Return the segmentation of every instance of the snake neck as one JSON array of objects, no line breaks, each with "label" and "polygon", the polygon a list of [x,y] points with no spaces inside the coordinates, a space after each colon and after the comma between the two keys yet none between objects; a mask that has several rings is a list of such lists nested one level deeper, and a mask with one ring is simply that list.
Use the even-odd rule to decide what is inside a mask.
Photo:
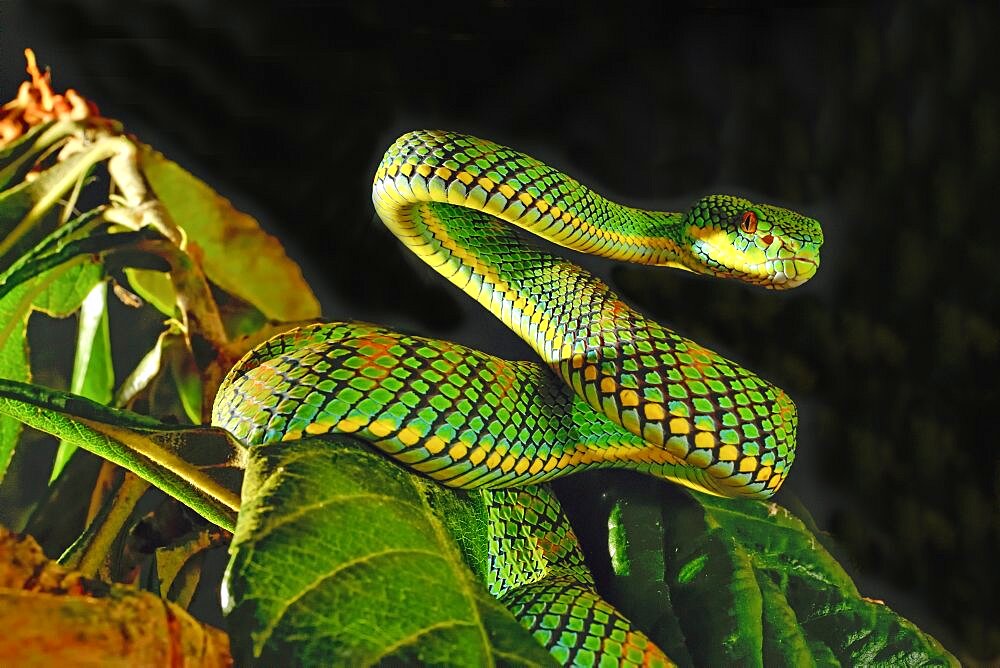
[{"label": "snake neck", "polygon": [[418,131],[402,136],[387,152],[376,173],[373,197],[376,208],[389,227],[395,231],[392,221],[399,206],[427,202],[449,204],[480,211],[513,224],[553,243],[581,252],[620,261],[656,265],[670,265],[688,268],[690,255],[682,213],[650,211],[625,206],[609,200],[572,178],[526,155],[491,142],[449,132]]},{"label": "snake neck", "polygon": [[656,266],[667,266],[695,273],[700,273],[693,267],[697,262],[691,251],[691,241],[687,227],[685,214],[677,212],[654,211],[632,208],[609,202],[611,206],[623,209],[623,216],[629,220],[636,239],[642,239],[649,252],[641,256],[650,258],[644,263]]}]

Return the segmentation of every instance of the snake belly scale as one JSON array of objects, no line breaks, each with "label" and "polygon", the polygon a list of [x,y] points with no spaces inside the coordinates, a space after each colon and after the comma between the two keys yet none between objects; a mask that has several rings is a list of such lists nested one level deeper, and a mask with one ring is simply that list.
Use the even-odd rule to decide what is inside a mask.
[{"label": "snake belly scale", "polygon": [[[504,360],[454,343],[401,334],[375,325],[337,322],[305,326],[273,338],[244,357],[228,375],[216,399],[212,420],[249,444],[331,433],[352,433],[418,471],[452,487],[491,489],[497,512],[550,502],[544,488],[516,489],[586,468],[618,467],[634,469],[716,495],[768,498],[780,487],[794,459],[797,416],[793,401],[781,390],[747,370],[633,310],[598,279],[575,264],[534,247],[517,232],[521,229],[571,249],[623,261],[665,266],[786,290],[810,279],[818,267],[822,233],[816,221],[788,210],[727,195],[704,196],[685,213],[646,211],[613,203],[570,177],[519,152],[482,139],[449,132],[419,131],[405,134],[388,149],[375,174],[372,198],[379,217],[406,247],[499,318],[537,353],[542,363]],[[550,562],[547,580],[529,585],[551,597],[583,595],[591,612],[601,606],[582,564],[565,555]],[[524,582],[510,574],[510,564],[499,564],[493,593],[519,599],[507,601],[525,622],[531,615]],[[578,662],[581,645],[554,639],[549,647],[563,662]],[[655,648],[639,634],[623,645],[641,664]],[[553,516],[527,531],[536,537],[557,530],[565,518]],[[572,539],[567,555],[578,549]]]}]

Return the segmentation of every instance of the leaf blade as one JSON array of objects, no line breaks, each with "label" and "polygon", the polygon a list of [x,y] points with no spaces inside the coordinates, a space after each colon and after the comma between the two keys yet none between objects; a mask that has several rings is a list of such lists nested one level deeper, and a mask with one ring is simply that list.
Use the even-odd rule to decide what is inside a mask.
[{"label": "leaf blade", "polygon": [[[46,271],[31,280],[18,284],[0,297],[0,378],[16,381],[27,382],[31,379],[27,342],[27,323],[30,313],[40,302],[57,315],[66,313],[60,309],[66,300],[58,297],[50,300],[50,293],[61,294],[61,285],[65,282],[76,284],[80,274],[84,274],[91,270],[89,264],[71,261]],[[20,422],[8,415],[0,415],[0,482],[4,478],[22,431]]]},{"label": "leaf blade", "polygon": [[489,665],[501,660],[524,665],[550,665],[551,658],[469,572],[446,530],[429,510],[420,480],[349,438],[312,439],[255,446],[251,451],[240,514],[225,582],[230,628],[235,631],[234,648],[248,660],[304,663],[321,658],[327,663],[367,664],[378,661],[410,661]]},{"label": "leaf blade", "polygon": [[[932,638],[886,606],[863,598],[847,573],[799,518],[775,503],[714,497],[687,490],[660,490],[659,502],[664,517],[670,517],[661,548],[670,598],[684,632],[685,642],[695,665],[771,665],[776,664],[803,665],[958,665],[954,657]],[[748,632],[762,642],[750,654],[733,632]],[[648,527],[625,523],[622,529],[634,541],[641,541]],[[642,496],[631,487],[619,487],[616,505]],[[631,601],[619,602],[626,609]]]},{"label": "leaf blade", "polygon": [[241,212],[202,181],[149,147],[144,147],[142,155],[143,171],[157,197],[162,201],[173,220],[186,231],[189,239],[196,240],[206,275],[220,287],[255,306],[271,319],[287,321],[304,320],[316,317],[321,313],[318,301],[303,277],[300,268],[286,254],[279,241],[262,230],[256,220]]},{"label": "leaf blade", "polygon": [[[115,378],[111,355],[111,345],[107,309],[107,283],[99,279],[81,300],[76,353],[71,379],[71,392],[106,405],[111,401]],[[57,478],[76,449],[74,444],[64,440],[60,444],[55,457],[49,483]]]},{"label": "leaf blade", "polygon": [[[27,285],[20,285],[4,299],[0,299],[0,322],[5,323],[3,327],[4,333],[0,337],[0,377],[17,381],[27,382],[31,380],[26,342],[26,317],[18,312],[18,307],[31,287]],[[7,415],[0,415],[0,482],[4,478],[22,431],[21,422]]]},{"label": "leaf blade", "polygon": [[235,466],[242,466],[243,450],[226,431],[210,427],[175,427],[135,413],[114,409],[76,395],[0,378],[0,412],[35,428],[65,439],[135,473],[220,526],[230,530],[235,526],[234,515],[239,505],[239,496],[225,472]]}]

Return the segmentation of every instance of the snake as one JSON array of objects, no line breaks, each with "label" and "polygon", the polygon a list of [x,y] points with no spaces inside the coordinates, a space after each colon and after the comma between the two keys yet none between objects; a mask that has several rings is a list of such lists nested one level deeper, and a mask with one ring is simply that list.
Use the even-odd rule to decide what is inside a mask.
[{"label": "snake", "polygon": [[638,312],[591,273],[533,240],[531,234],[570,250],[618,261],[665,267],[781,290],[800,286],[817,272],[823,233],[818,221],[791,210],[730,195],[701,196],[686,212],[644,210],[616,203],[554,167],[494,142],[448,131],[412,131],[389,146],[375,172],[371,197],[378,217],[408,250],[483,306],[530,346],[539,360],[509,361],[456,343],[397,332],[378,325],[359,322],[312,323],[278,335],[249,352],[227,375],[215,399],[212,421],[249,445],[339,433],[357,437],[413,470],[447,486],[476,490],[490,507],[490,565],[485,584],[561,664],[670,665],[668,656],[597,593],[571,527],[546,482],[577,471],[602,468],[628,468],[716,496],[768,499],[780,488],[795,457],[797,409],[787,393],[750,371]]}]

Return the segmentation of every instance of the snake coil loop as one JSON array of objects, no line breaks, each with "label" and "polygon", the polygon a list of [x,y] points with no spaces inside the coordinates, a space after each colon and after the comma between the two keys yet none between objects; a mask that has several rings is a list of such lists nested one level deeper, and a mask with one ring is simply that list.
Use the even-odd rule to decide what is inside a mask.
[{"label": "snake coil loop", "polygon": [[[816,272],[823,237],[818,223],[795,212],[726,195],[703,196],[685,213],[646,211],[611,202],[570,177],[530,157],[488,141],[450,132],[417,131],[404,135],[388,149],[374,176],[373,203],[384,224],[415,254],[493,313],[532,347],[544,363],[504,360],[454,343],[400,334],[373,324],[336,322],[302,327],[273,338],[245,356],[227,376],[214,404],[213,422],[250,444],[332,433],[353,434],[426,475],[453,487],[514,490],[485,492],[496,524],[491,530],[491,589],[564,662],[574,661],[584,644],[565,641],[543,621],[545,611],[576,606],[622,632],[616,655],[653,663],[667,658],[597,595],[564,515],[546,488],[521,488],[578,470],[603,467],[631,468],[716,495],[768,498],[780,487],[794,459],[797,416],[794,404],[784,392],[747,370],[633,310],[599,280],[572,263],[529,245],[514,232],[516,226],[568,248],[617,260],[667,266],[784,290],[802,284]],[[547,544],[546,559],[531,545]]]}]

